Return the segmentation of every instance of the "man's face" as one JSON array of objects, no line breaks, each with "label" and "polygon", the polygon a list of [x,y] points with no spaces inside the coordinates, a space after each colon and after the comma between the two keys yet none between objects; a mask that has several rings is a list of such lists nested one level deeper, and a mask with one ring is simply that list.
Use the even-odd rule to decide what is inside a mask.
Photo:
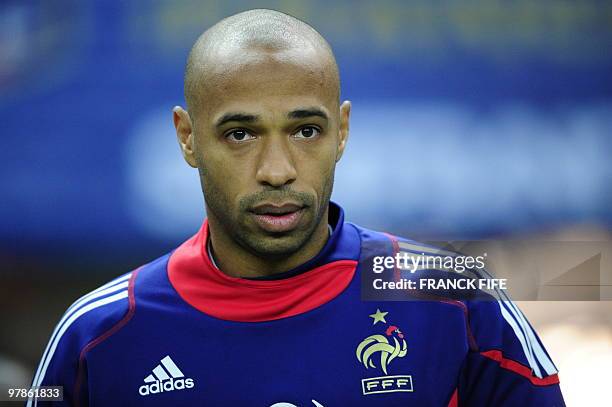
[{"label": "man's face", "polygon": [[260,256],[286,256],[300,250],[324,219],[332,190],[336,162],[340,159],[348,133],[348,119],[350,104],[346,103],[339,109],[337,89],[324,67],[317,65],[316,58],[305,58],[297,51],[272,52],[263,50],[243,50],[238,53],[223,56],[225,60],[209,71],[203,83],[200,107],[197,112],[191,112],[193,139],[193,158],[199,171],[209,217],[213,217],[228,235],[246,249]]}]

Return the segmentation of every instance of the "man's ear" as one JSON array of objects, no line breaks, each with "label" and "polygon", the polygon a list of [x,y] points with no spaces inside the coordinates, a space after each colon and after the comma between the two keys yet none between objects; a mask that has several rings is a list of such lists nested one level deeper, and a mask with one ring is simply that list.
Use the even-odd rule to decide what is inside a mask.
[{"label": "man's ear", "polygon": [[339,137],[339,141],[338,148],[336,156],[336,162],[338,162],[341,158],[345,149],[349,136],[349,123],[351,107],[351,101],[344,101],[340,107],[340,114]]},{"label": "man's ear", "polygon": [[179,106],[175,106],[173,109],[173,120],[176,131],[176,135],[185,161],[193,168],[197,168],[197,163],[194,152],[194,136],[191,118],[186,110]]}]

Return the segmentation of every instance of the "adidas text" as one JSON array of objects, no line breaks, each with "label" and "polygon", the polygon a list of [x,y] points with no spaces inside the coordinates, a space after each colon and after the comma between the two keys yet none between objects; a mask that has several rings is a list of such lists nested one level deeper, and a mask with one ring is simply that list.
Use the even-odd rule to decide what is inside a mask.
[{"label": "adidas text", "polygon": [[146,396],[150,394],[154,394],[171,391],[178,390],[189,389],[194,387],[194,380],[190,378],[183,379],[179,379],[169,378],[171,379],[162,382],[156,381],[150,384],[145,384],[139,387],[139,394],[142,396]]}]

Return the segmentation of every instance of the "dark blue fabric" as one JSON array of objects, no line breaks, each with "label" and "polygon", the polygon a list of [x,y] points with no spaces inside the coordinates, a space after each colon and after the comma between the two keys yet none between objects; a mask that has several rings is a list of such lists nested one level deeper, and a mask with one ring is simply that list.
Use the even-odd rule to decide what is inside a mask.
[{"label": "dark blue fabric", "polygon": [[[512,331],[493,306],[429,301],[365,301],[361,300],[360,273],[372,271],[363,269],[363,259],[375,253],[391,256],[393,249],[388,236],[343,222],[341,210],[334,233],[320,255],[309,263],[312,267],[339,259],[360,259],[360,265],[348,288],[334,299],[308,312],[288,318],[264,322],[237,322],[221,320],[200,312],[183,301],[170,283],[167,272],[169,254],[142,268],[137,276],[135,290],[136,312],[128,324],[86,354],[87,374],[83,389],[90,406],[270,406],[282,402],[297,406],[352,406],[447,406],[455,390],[459,390],[459,406],[516,406],[563,406],[559,385],[533,386],[526,377],[501,368],[499,364],[480,355],[481,350],[498,349],[528,364]],[[66,402],[56,405],[72,405],[71,393],[78,354],[86,343],[127,312],[127,301],[120,301],[86,314],[75,322],[62,341],[43,385],[65,385]],[[159,382],[173,386],[191,379],[192,387],[140,395],[157,389],[145,381],[167,355],[184,375]],[[359,360],[372,345],[386,341],[395,350],[395,340],[406,343],[406,354],[399,354],[382,369],[382,352],[373,352],[366,363]],[[364,391],[366,384],[375,389],[388,389],[381,380],[392,380],[385,385],[396,389],[409,389],[398,384],[398,377],[411,379],[411,391],[382,392]],[[480,349],[470,349],[467,332],[472,332]],[[379,312],[386,313],[382,322],[371,318]],[[364,342],[367,346],[359,354],[358,347]]]}]

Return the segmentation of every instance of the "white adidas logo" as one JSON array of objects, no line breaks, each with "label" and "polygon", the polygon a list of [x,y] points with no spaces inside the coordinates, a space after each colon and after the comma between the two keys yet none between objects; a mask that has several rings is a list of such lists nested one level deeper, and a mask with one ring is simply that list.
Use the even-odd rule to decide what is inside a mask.
[{"label": "white adidas logo", "polygon": [[194,387],[194,380],[191,378],[186,378],[182,371],[178,367],[169,356],[165,356],[161,361],[144,380],[145,383],[139,387],[139,394],[142,396],[177,390],[189,389]]}]

